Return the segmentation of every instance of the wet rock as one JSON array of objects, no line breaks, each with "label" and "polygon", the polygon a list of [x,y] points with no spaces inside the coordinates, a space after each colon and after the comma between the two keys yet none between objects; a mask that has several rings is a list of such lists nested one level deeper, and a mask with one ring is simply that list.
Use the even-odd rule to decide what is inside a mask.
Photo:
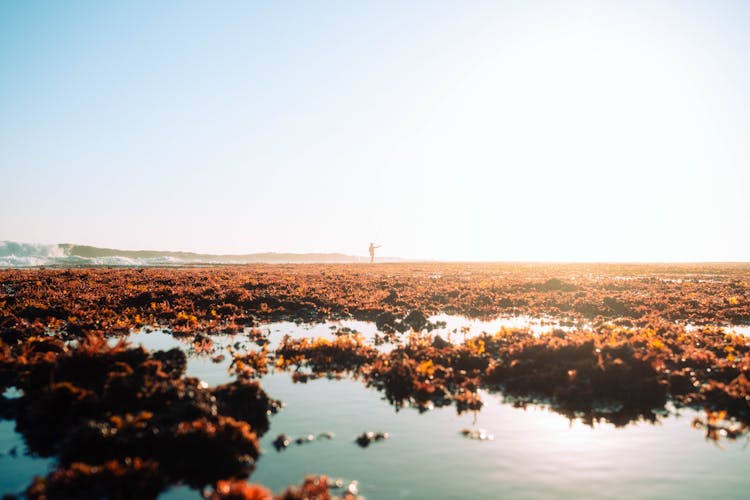
[{"label": "wet rock", "polygon": [[376,432],[368,431],[370,432],[365,432],[358,436],[355,441],[360,447],[365,448],[369,446],[372,442],[385,440],[390,438],[389,433],[385,432]]},{"label": "wet rock", "polygon": [[280,434],[272,443],[274,447],[277,451],[282,451],[288,447],[291,443],[291,439],[285,434]]},{"label": "wet rock", "polygon": [[315,440],[315,436],[312,434],[307,434],[307,435],[299,437],[295,439],[295,444],[299,445],[313,442]]}]

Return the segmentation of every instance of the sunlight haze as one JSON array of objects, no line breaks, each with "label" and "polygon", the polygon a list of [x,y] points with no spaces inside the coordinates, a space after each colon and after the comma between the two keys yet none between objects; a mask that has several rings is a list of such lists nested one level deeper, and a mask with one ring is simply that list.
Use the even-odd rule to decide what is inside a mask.
[{"label": "sunlight haze", "polygon": [[455,2],[10,2],[0,4],[0,240],[219,253],[282,252],[336,252],[365,256],[370,241],[381,245],[378,255],[427,260],[690,261],[750,260],[750,57],[750,3],[736,1],[698,2]]}]

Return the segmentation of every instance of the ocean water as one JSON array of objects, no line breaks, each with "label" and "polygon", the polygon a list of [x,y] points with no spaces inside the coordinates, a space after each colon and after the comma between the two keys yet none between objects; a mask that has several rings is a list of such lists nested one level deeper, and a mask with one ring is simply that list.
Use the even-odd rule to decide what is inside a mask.
[{"label": "ocean water", "polygon": [[[282,253],[261,253],[234,255],[201,254],[189,252],[168,251],[131,250],[112,249],[70,244],[43,244],[8,241],[0,241],[0,268],[59,267],[166,267],[172,266],[264,263],[322,263],[367,262],[367,258],[333,253],[308,253],[304,254]],[[379,261],[399,261],[394,258],[380,257]]]},{"label": "ocean water", "polygon": [[10,241],[2,241],[0,244],[0,267],[25,267],[38,266],[61,259],[65,258],[64,251],[59,245],[49,245],[26,243],[21,243]]},{"label": "ocean water", "polygon": [[[189,263],[190,261],[169,256],[141,257],[131,257],[124,255],[105,255],[97,256],[75,255],[73,245],[24,243],[11,241],[0,241],[0,268],[21,268],[46,266],[51,267],[102,267],[106,266],[123,267],[172,266]],[[212,263],[208,261],[204,263]]]}]

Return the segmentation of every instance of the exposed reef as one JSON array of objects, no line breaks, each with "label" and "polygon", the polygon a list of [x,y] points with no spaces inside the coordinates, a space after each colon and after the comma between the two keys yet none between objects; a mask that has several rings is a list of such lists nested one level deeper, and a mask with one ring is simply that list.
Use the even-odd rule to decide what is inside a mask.
[{"label": "exposed reef", "polygon": [[[717,325],[750,323],[750,266],[729,264],[704,266],[401,264],[370,266],[358,265],[238,266],[186,269],[37,269],[0,271],[0,393],[15,387],[21,397],[0,397],[0,417],[14,420],[32,454],[57,458],[56,469],[44,478],[37,478],[27,489],[28,498],[133,497],[152,498],[173,485],[184,484],[203,491],[212,498],[330,498],[327,478],[313,477],[275,497],[264,487],[247,482],[260,455],[258,440],[270,427],[269,416],[280,407],[257,382],[271,370],[288,370],[298,383],[320,377],[354,377],[377,389],[397,408],[412,406],[422,411],[453,404],[459,412],[479,410],[483,391],[496,391],[517,405],[542,404],[568,416],[590,422],[601,418],[621,426],[637,419],[654,420],[670,406],[706,409],[706,417],[693,423],[711,439],[733,439],[747,435],[750,422],[750,338],[724,330]],[[181,349],[150,352],[116,340],[137,328],[163,328],[190,343],[191,353],[222,361],[224,353],[216,353],[212,334],[242,332],[259,349],[234,348],[227,352],[234,381],[214,388],[185,374],[187,357]],[[535,335],[526,330],[505,328],[459,341],[434,334],[430,317],[440,312],[484,319],[503,314],[555,317],[570,327]],[[379,331],[373,344],[351,329],[333,331],[335,338],[286,338],[273,348],[259,324],[269,321],[315,322],[340,318],[374,321]],[[355,441],[363,447],[387,437],[385,433],[363,433]],[[282,433],[273,444],[280,451],[294,441]],[[487,437],[468,429],[466,437],[482,440]],[[356,485],[342,497],[356,498]]]}]

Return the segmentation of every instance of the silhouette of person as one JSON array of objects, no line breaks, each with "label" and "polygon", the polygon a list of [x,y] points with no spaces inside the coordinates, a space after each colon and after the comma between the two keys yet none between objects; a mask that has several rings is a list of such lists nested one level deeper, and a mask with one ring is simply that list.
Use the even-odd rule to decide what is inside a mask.
[{"label": "silhouette of person", "polygon": [[376,248],[380,248],[380,245],[375,246],[373,242],[370,242],[369,249],[370,259],[370,263],[373,263],[374,261],[375,250]]}]

